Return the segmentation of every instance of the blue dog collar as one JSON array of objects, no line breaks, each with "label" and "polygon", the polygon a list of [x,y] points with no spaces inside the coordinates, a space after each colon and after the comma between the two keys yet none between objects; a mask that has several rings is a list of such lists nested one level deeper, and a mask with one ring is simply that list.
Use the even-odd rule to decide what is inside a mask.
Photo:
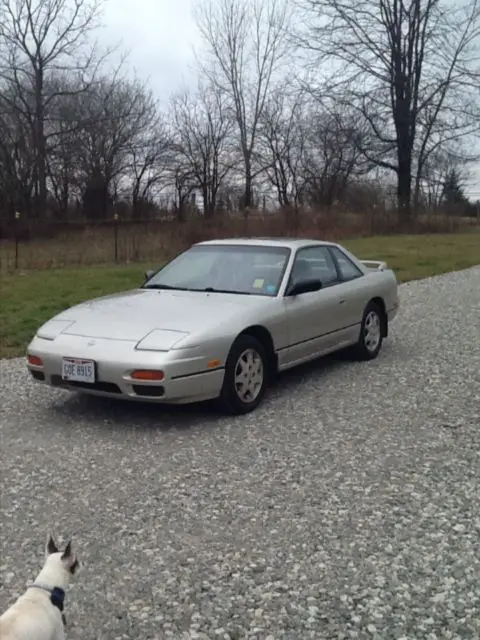
[{"label": "blue dog collar", "polygon": [[37,588],[42,590],[50,594],[50,600],[53,605],[60,611],[62,615],[62,619],[64,624],[66,623],[65,617],[63,613],[64,607],[65,592],[62,588],[58,587],[54,587],[51,589],[42,585],[34,583],[27,588]]}]

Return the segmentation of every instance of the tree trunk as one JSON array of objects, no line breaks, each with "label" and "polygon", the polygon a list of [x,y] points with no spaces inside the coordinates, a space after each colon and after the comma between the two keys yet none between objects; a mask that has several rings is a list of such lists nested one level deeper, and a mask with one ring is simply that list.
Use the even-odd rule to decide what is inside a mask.
[{"label": "tree trunk", "polygon": [[412,170],[412,161],[410,153],[405,154],[399,153],[398,162],[397,195],[399,215],[401,221],[409,221],[412,213],[411,202]]},{"label": "tree trunk", "polygon": [[62,175],[61,198],[61,204],[60,206],[62,214],[66,217],[68,216],[68,212],[70,196],[70,184],[69,177],[66,172]]},{"label": "tree trunk", "polygon": [[244,209],[248,209],[252,207],[252,188],[253,184],[252,177],[251,158],[247,156],[245,159],[245,187],[242,205]]},{"label": "tree trunk", "polygon": [[410,105],[409,101],[402,98],[397,100],[395,119],[397,142],[397,162],[398,166],[397,179],[397,201],[399,217],[401,222],[410,220],[412,211],[411,207],[412,185],[412,168],[413,140],[412,129],[410,119]]},{"label": "tree trunk", "polygon": [[213,215],[211,199],[208,184],[203,184],[202,187],[202,195],[204,207],[204,219],[210,219]]},{"label": "tree trunk", "polygon": [[45,215],[47,195],[46,178],[46,144],[44,130],[44,115],[43,92],[43,70],[40,65],[36,70],[35,77],[35,146],[36,168],[37,187],[36,210],[36,214],[39,219],[43,219]]},{"label": "tree trunk", "polygon": [[139,203],[140,183],[139,179],[136,179],[132,193],[132,218],[136,220],[139,216]]}]

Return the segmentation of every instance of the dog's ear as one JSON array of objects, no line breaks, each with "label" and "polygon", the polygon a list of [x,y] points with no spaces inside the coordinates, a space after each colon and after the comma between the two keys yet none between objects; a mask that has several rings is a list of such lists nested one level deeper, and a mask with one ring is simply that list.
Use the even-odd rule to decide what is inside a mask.
[{"label": "dog's ear", "polygon": [[71,539],[67,544],[64,551],[62,555],[62,560],[66,560],[70,558],[72,554],[72,548]]},{"label": "dog's ear", "polygon": [[58,547],[52,534],[50,532],[47,537],[46,550],[45,549],[46,553],[47,556],[51,554],[55,553],[59,551]]},{"label": "dog's ear", "polygon": [[73,563],[70,564],[69,569],[72,575],[76,572],[79,566],[79,562],[76,556],[73,556]]},{"label": "dog's ear", "polygon": [[75,573],[79,566],[79,562],[76,556],[72,551],[72,545],[70,540],[66,546],[61,558],[65,563],[67,567],[71,574]]}]

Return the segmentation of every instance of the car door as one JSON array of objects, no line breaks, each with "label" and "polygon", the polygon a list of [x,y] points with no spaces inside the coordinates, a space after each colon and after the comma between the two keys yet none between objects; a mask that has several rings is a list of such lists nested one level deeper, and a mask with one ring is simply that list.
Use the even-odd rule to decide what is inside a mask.
[{"label": "car door", "polygon": [[[335,335],[342,322],[342,294],[339,274],[334,259],[324,244],[298,249],[292,266],[292,270],[284,300],[286,320],[288,329],[289,345],[284,353],[279,353],[279,364],[287,366],[311,359],[331,350],[339,338]],[[288,288],[295,279],[297,271],[304,278],[319,279],[322,283],[322,288],[318,291],[310,292],[292,296],[288,296]]]},{"label": "car door", "polygon": [[340,284],[342,292],[342,312],[341,316],[345,333],[344,337],[352,343],[357,340],[365,307],[370,297],[368,282],[366,276],[362,272],[340,248],[334,246],[329,248],[337,267],[340,278]]}]

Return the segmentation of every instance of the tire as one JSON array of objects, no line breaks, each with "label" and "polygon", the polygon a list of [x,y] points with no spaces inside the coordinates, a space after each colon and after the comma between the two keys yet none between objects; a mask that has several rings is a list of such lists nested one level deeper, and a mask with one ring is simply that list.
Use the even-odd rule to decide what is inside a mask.
[{"label": "tire", "polygon": [[219,403],[222,410],[232,415],[243,415],[253,410],[262,402],[268,383],[268,365],[266,351],[262,343],[252,336],[245,334],[239,336],[232,345],[226,362],[224,380],[221,393],[219,399]]},{"label": "tire", "polygon": [[362,320],[359,339],[353,350],[354,355],[357,360],[366,361],[376,358],[382,346],[383,340],[383,333],[382,328],[384,319],[382,310],[376,303],[370,302],[365,309]]}]

